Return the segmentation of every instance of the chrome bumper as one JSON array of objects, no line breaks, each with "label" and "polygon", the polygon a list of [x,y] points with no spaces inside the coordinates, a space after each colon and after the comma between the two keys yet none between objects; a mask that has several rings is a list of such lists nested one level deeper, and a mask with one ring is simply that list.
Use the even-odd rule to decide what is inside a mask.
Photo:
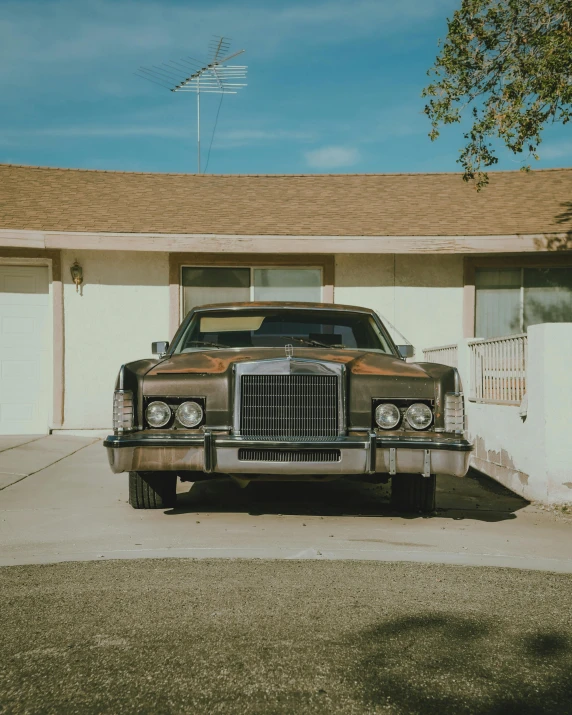
[{"label": "chrome bumper", "polygon": [[[159,435],[147,432],[108,437],[104,442],[112,472],[117,473],[132,471],[162,471],[218,473],[236,475],[244,474],[297,479],[315,475],[322,478],[334,478],[345,475],[383,473],[392,475],[400,473],[443,474],[461,477],[466,474],[472,445],[465,439],[454,437],[385,437],[374,433],[341,437],[334,440],[301,442],[257,440],[206,431],[204,434],[180,435]],[[333,462],[303,461],[274,461],[250,460],[239,457],[240,449],[257,450],[280,450],[281,452],[327,450],[339,450],[339,459]]]}]

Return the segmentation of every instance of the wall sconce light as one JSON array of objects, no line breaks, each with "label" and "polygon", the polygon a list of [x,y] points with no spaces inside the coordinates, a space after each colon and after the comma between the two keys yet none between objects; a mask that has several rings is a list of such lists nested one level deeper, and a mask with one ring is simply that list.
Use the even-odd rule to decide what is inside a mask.
[{"label": "wall sconce light", "polygon": [[76,292],[80,291],[79,290],[79,286],[83,283],[83,270],[81,265],[76,260],[70,269],[71,276],[73,281],[76,286]]}]

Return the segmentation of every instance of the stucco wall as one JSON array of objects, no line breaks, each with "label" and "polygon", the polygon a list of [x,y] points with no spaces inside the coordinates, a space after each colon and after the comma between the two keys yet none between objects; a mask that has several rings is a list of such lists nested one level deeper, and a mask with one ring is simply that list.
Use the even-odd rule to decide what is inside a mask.
[{"label": "stucco wall", "polygon": [[[111,395],[116,374],[122,363],[150,355],[150,342],[168,338],[169,293],[167,253],[104,251],[63,251],[62,255],[65,322],[65,408],[64,429],[108,429],[111,425]],[[336,302],[371,307],[392,323],[416,347],[416,359],[422,359],[423,346],[458,342],[462,329],[462,289],[463,266],[462,256],[414,255],[361,255],[336,255],[336,274],[334,296]],[[83,295],[76,293],[68,268],[77,259],[84,269]],[[397,342],[404,342],[396,335]]]},{"label": "stucco wall", "polygon": [[[373,308],[415,346],[417,360],[423,360],[423,347],[457,343],[462,337],[463,287],[463,256],[426,254],[420,255],[398,254],[368,255],[360,254],[354,255],[338,254],[336,258],[336,274],[334,296],[336,302]],[[397,342],[404,342],[392,329],[392,335]]]},{"label": "stucco wall", "polygon": [[[65,390],[64,429],[98,429],[111,427],[112,394],[116,375],[122,363],[141,358],[151,356],[151,341],[168,339],[169,303],[168,272],[168,253],[86,251],[62,251],[62,269],[64,284],[65,366]],[[84,278],[81,294],[77,292],[71,280],[69,268],[76,258],[83,268]]]},{"label": "stucco wall", "polygon": [[[569,406],[572,401],[572,372],[569,367],[572,353],[572,323],[531,325],[528,330],[528,359],[526,373],[526,407],[467,402],[468,433],[475,446],[471,461],[474,466],[525,498],[551,504],[572,504],[572,442],[569,437]],[[469,353],[466,340],[459,344],[459,366],[465,386],[465,393],[469,392]]]}]

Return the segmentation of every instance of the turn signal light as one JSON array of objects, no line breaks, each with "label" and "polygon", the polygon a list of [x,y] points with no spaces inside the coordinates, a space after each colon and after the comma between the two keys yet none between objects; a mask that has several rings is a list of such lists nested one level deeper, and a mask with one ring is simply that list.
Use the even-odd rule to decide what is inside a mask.
[{"label": "turn signal light", "polygon": [[115,434],[124,434],[122,433],[133,431],[134,427],[134,416],[133,395],[132,391],[120,390],[114,391],[113,412],[113,427]]},{"label": "turn signal light", "polygon": [[444,419],[444,426],[445,432],[450,432],[458,434],[463,434],[465,426],[464,397],[462,393],[449,392],[445,394]]}]

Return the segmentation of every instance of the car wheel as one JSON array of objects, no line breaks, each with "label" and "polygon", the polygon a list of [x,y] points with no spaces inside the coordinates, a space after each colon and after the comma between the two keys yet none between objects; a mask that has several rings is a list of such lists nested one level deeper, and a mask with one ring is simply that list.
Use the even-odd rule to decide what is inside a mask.
[{"label": "car wheel", "polygon": [[129,502],[133,508],[140,509],[154,509],[171,508],[176,505],[176,488],[177,474],[170,472],[129,472]]},{"label": "car wheel", "polygon": [[433,474],[428,477],[424,477],[419,474],[399,474],[392,477],[391,494],[391,504],[395,509],[400,510],[421,513],[429,513],[435,511],[436,481],[436,475]]}]

